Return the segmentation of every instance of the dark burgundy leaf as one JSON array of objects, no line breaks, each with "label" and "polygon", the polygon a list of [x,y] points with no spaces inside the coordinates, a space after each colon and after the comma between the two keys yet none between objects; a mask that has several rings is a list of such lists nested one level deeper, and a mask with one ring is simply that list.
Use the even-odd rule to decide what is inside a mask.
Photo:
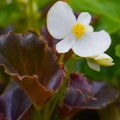
[{"label": "dark burgundy leaf", "polygon": [[5,34],[6,34],[11,31],[12,32],[13,31],[13,27],[10,25],[6,27],[0,27],[0,35]]},{"label": "dark burgundy leaf", "polygon": [[91,94],[92,92],[92,86],[87,78],[82,74],[73,73],[70,75],[70,79],[71,78],[69,83],[68,88],[73,89],[75,89],[79,91],[79,92],[88,95],[86,94]]},{"label": "dark burgundy leaf", "polygon": [[0,113],[0,120],[7,120],[7,118],[2,115],[4,114]]},{"label": "dark burgundy leaf", "polygon": [[4,72],[4,68],[0,67],[0,93],[1,95],[4,91],[10,80],[10,78],[8,74]]},{"label": "dark burgundy leaf", "polygon": [[[10,89],[4,93],[4,94],[0,96],[0,113],[3,115],[0,115],[2,118],[3,116],[9,120],[17,120],[18,117],[31,105],[31,101],[25,94],[23,90],[22,91],[19,87],[15,87],[12,89]],[[2,120],[1,118],[0,120]]]},{"label": "dark burgundy leaf", "polygon": [[80,74],[73,74],[72,73],[71,78],[66,95],[64,100],[64,104],[60,110],[61,115],[63,118],[69,115],[73,115],[78,112],[85,109],[100,109],[107,106],[107,105],[116,101],[118,97],[118,91],[109,85],[103,82],[93,82],[91,85],[84,76]]},{"label": "dark burgundy leaf", "polygon": [[92,86],[89,82],[87,78],[82,74],[81,74],[74,73],[70,75],[70,79],[71,78],[68,85],[68,90],[65,97],[65,104],[71,107],[79,106],[84,105],[90,101],[92,98],[93,100],[92,90]]},{"label": "dark burgundy leaf", "polygon": [[[55,60],[55,57],[46,46],[45,42],[39,38],[39,37],[32,33],[24,34],[19,34],[9,33],[8,35],[4,35],[0,37],[0,52],[5,62],[5,59],[8,63],[10,69],[7,70],[12,73],[18,73],[21,75],[38,75],[38,76],[41,81],[41,83],[45,85],[46,84],[46,80],[53,75],[53,73],[57,71],[58,69],[58,67],[54,60]],[[49,74],[43,76],[40,74],[44,73],[44,72]],[[50,68],[52,67],[55,68],[50,70],[47,68]]]},{"label": "dark burgundy leaf", "polygon": [[94,109],[99,109],[106,106],[111,103],[115,102],[117,99],[119,95],[118,91],[109,85],[104,82],[93,82],[92,86],[93,84],[93,92],[94,96],[96,99],[97,100],[92,100],[87,104],[86,104],[85,108]]},{"label": "dark burgundy leaf", "polygon": [[53,93],[53,91],[49,89],[47,89],[42,85],[38,82],[38,80],[37,76],[31,76],[33,77],[29,76],[25,76],[21,77],[18,75],[12,75],[14,79],[15,78],[17,82],[24,90],[31,99],[32,100],[34,105],[37,107],[37,106],[39,107],[43,105],[44,105],[44,103],[48,101],[52,95]]},{"label": "dark burgundy leaf", "polygon": [[41,111],[35,109],[35,108],[32,104],[28,109],[27,108],[25,112],[24,110],[24,113],[17,119],[20,120],[33,120],[33,119],[37,120],[41,120],[41,118],[39,118],[39,116],[41,113],[40,114]]},{"label": "dark burgundy leaf", "polygon": [[[18,34],[10,33],[9,34],[0,36],[0,61],[1,67],[2,67],[7,70],[5,70],[7,74],[8,74],[15,79],[18,83],[25,91],[30,97],[35,105],[40,107],[42,105],[48,100],[49,100],[53,93],[53,90],[56,90],[60,85],[62,81],[63,75],[63,71],[57,63],[56,60],[57,58],[51,51],[47,46],[46,44],[40,37],[33,33],[22,34]],[[42,99],[43,97],[43,101]]]},{"label": "dark burgundy leaf", "polygon": [[44,39],[47,43],[50,48],[54,50],[55,50],[55,45],[54,41],[55,43],[54,39],[49,33],[46,26],[43,26],[41,30],[41,33],[44,38]]}]

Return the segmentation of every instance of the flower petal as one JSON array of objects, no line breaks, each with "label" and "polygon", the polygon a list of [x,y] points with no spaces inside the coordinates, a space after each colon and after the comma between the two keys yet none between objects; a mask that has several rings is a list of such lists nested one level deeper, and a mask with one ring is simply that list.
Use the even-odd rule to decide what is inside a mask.
[{"label": "flower petal", "polygon": [[78,16],[77,21],[77,23],[80,23],[87,27],[89,24],[91,20],[91,15],[87,12],[83,12]]},{"label": "flower petal", "polygon": [[70,34],[73,24],[75,24],[76,20],[76,19],[73,13],[71,8],[69,7],[67,3],[60,1],[59,1],[53,5],[50,9],[47,16],[47,26],[48,30],[53,37],[57,39],[62,39],[68,35]]},{"label": "flower petal", "polygon": [[90,68],[96,71],[100,71],[100,65],[96,63],[95,64],[92,60],[88,59],[87,58],[87,63]]},{"label": "flower petal", "polygon": [[95,59],[97,63],[103,66],[110,66],[114,65],[113,60],[110,56],[104,53],[99,55],[95,58]]},{"label": "flower petal", "polygon": [[88,57],[98,55],[102,53],[108,49],[111,43],[111,39],[108,33],[103,30],[99,32],[95,32],[87,33],[84,35],[83,35],[81,39],[77,40],[73,47],[72,48],[73,52],[79,56],[84,57]]},{"label": "flower petal", "polygon": [[58,53],[65,53],[69,51],[75,42],[75,37],[73,35],[69,35],[69,36],[62,40],[56,44],[56,49]]},{"label": "flower petal", "polygon": [[95,60],[98,60],[107,58],[112,60],[113,62],[113,59],[108,55],[104,53],[101,54],[95,57]]},{"label": "flower petal", "polygon": [[90,25],[89,24],[86,28],[86,32],[93,32],[94,30],[94,28]]}]

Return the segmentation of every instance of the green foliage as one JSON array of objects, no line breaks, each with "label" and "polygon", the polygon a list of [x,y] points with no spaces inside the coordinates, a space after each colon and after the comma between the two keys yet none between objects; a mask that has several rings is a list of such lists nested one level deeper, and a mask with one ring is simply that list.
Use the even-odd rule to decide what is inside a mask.
[{"label": "green foliage", "polygon": [[[38,31],[43,24],[45,24],[46,16],[47,11],[50,6],[48,5],[51,5],[56,1],[58,0],[42,0],[44,1],[38,0],[11,0],[11,2],[6,1],[8,0],[2,0],[4,1],[0,1],[0,27],[5,27],[9,25],[12,25],[14,29],[14,31],[18,32],[22,32],[25,31],[25,32],[29,30],[33,30]],[[22,22],[22,26],[21,24]]]},{"label": "green foliage", "polygon": [[99,30],[104,29],[108,31],[109,33],[113,33],[119,30],[120,30],[120,13],[119,15],[120,11],[119,7],[120,1],[118,0],[78,0],[80,1],[76,0],[69,0],[70,5],[74,8],[75,11],[87,11],[91,13],[93,13],[93,15],[95,15],[99,17],[99,19],[97,23],[96,29]]},{"label": "green foliage", "polygon": [[98,111],[100,112],[98,112],[100,116],[101,119],[99,120],[120,120],[120,116],[118,108],[114,105],[109,105],[109,106],[101,110]]},{"label": "green foliage", "polygon": [[6,4],[0,7],[0,26],[3,26],[4,27],[8,25],[13,22],[15,22],[15,21],[20,19],[22,16],[23,9],[22,8],[19,4],[15,3],[9,3],[11,4]]},{"label": "green foliage", "polygon": [[39,1],[41,0],[35,0],[40,9],[44,8],[46,6],[50,3],[50,0],[45,0]]},{"label": "green foliage", "polygon": [[115,53],[116,51],[116,56],[120,57],[120,44],[117,45],[115,51],[116,49]]}]

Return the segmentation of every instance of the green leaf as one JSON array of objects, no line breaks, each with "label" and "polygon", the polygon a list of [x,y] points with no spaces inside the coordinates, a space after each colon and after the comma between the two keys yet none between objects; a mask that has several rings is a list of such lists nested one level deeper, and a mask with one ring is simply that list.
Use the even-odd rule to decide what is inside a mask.
[{"label": "green leaf", "polygon": [[97,21],[98,25],[97,23],[96,28],[98,30],[103,29],[107,30],[109,33],[113,33],[119,30],[120,28],[120,20],[119,22],[120,16],[120,11],[119,7],[120,1],[118,0],[91,0],[93,1],[89,0],[79,0],[81,1],[75,0],[69,0],[69,4],[72,6],[75,11],[80,11],[78,12],[87,11],[93,14],[98,16],[99,18],[98,23]]},{"label": "green leaf", "polygon": [[101,110],[98,111],[100,112],[98,112],[100,116],[101,119],[99,120],[120,120],[120,116],[118,108],[114,105],[109,105],[109,106]]},{"label": "green leaf", "polygon": [[19,19],[23,17],[23,13],[24,13],[22,8],[23,7],[18,4],[14,3],[9,3],[11,4],[7,4],[3,6],[2,7],[0,10],[0,26],[6,26],[12,23],[13,22],[14,22]]},{"label": "green leaf", "polygon": [[48,5],[49,2],[50,4],[50,0],[46,0],[40,1],[41,0],[36,0],[36,2],[38,5],[40,9],[41,9]]},{"label": "green leaf", "polygon": [[58,0],[45,0],[41,1],[39,0],[35,0],[40,10],[41,9],[48,9],[49,5],[50,5],[57,1]]},{"label": "green leaf", "polygon": [[120,44],[118,45],[116,45],[115,52],[116,56],[120,57]]}]

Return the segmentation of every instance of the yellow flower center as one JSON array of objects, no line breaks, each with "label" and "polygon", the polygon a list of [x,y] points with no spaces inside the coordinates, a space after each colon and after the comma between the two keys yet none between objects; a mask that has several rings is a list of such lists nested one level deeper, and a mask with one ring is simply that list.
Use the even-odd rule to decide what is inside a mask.
[{"label": "yellow flower center", "polygon": [[77,39],[79,39],[85,32],[85,26],[82,24],[78,23],[74,25],[72,29],[72,33],[74,34]]}]

